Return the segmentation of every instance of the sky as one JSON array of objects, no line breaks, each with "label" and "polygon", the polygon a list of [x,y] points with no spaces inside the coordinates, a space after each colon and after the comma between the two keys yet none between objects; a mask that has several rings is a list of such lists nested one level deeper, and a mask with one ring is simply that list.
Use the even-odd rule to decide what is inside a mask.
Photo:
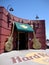
[{"label": "sky", "polygon": [[45,27],[46,35],[46,39],[49,39],[49,0],[0,0],[0,6],[4,6],[9,12],[9,8],[11,7],[15,10],[9,13],[14,14],[12,15],[16,16],[20,18],[31,20],[36,20],[35,16],[36,17],[37,14],[39,16],[39,20],[45,20]]}]

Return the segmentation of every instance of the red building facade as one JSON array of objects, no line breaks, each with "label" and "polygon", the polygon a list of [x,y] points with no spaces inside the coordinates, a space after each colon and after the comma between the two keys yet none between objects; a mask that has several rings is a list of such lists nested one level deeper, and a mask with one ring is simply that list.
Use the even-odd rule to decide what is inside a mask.
[{"label": "red building facade", "polygon": [[[34,30],[36,34],[36,38],[38,38],[40,43],[41,43],[41,49],[46,49],[46,41],[45,28],[45,20],[28,20],[24,19],[14,16],[7,11],[4,7],[0,7],[0,53],[1,53],[5,52],[5,45],[6,39],[10,36],[11,32],[12,24],[10,24],[14,21],[15,22],[25,23],[26,24],[33,25]],[[28,38],[27,37],[28,41],[26,41],[27,45],[26,43],[26,47],[28,50],[28,46],[30,49],[33,49],[32,45],[33,45],[32,41],[31,41],[33,38],[33,33],[32,34],[31,32],[27,34],[26,32],[26,35]],[[14,49],[17,50],[17,46],[15,42],[15,41],[18,42],[14,39],[16,38],[18,34],[17,35],[17,31],[15,31],[14,34],[13,49],[14,51]],[[22,33],[22,35],[23,35],[23,34]],[[20,37],[21,37],[21,36],[20,35]],[[28,45],[29,43],[29,46]]]}]

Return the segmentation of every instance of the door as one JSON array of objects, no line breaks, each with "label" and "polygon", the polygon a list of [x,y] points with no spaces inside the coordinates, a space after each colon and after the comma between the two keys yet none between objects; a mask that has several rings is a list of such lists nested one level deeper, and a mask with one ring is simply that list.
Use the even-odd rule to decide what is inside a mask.
[{"label": "door", "polygon": [[27,47],[28,37],[27,33],[23,32],[20,32],[19,35],[19,50],[23,50],[28,48]]}]

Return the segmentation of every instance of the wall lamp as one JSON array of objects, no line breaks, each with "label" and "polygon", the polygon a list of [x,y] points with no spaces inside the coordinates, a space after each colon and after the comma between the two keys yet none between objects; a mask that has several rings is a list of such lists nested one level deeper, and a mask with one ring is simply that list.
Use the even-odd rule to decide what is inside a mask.
[{"label": "wall lamp", "polygon": [[[11,15],[8,11],[7,18],[8,28],[9,26],[9,25],[11,22]],[[14,10],[11,5],[8,5],[7,8],[7,10],[11,11],[15,11]]]}]

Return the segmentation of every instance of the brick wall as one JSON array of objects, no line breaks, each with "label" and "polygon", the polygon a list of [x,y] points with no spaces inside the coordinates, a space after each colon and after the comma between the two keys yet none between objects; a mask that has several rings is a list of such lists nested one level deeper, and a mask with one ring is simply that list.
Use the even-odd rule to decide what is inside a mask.
[{"label": "brick wall", "polygon": [[[14,16],[11,14],[10,15],[10,21],[11,21],[9,25],[9,28],[8,26],[8,22],[7,24],[8,20],[8,16],[9,12],[3,7],[0,7],[0,53],[3,53],[4,51],[4,47],[6,39],[10,36],[11,30],[11,24],[13,21],[17,22],[21,22],[30,24],[34,24],[32,23],[34,22],[38,23],[37,22],[36,20],[28,20],[24,19]],[[41,41],[42,47],[40,48],[45,49],[46,48],[46,44],[45,43],[46,39],[45,32],[45,20],[40,20],[39,21],[38,20],[39,26],[36,32],[36,37],[39,38],[40,43]],[[28,41],[30,46],[30,48],[32,48],[32,44],[34,44],[30,41]],[[30,34],[29,32],[29,36],[31,36],[31,40],[33,38],[33,34],[32,33]]]},{"label": "brick wall", "polygon": [[39,20],[39,26],[36,32],[36,37],[40,39],[39,40],[42,44],[42,49],[46,48],[46,39],[45,28],[45,20]]},{"label": "brick wall", "polygon": [[7,24],[7,15],[8,13],[4,7],[0,7],[0,36],[1,40],[0,45],[0,53],[4,52],[4,45],[6,44],[4,44],[6,40],[6,39],[10,34],[11,30],[10,26],[8,29]]}]

